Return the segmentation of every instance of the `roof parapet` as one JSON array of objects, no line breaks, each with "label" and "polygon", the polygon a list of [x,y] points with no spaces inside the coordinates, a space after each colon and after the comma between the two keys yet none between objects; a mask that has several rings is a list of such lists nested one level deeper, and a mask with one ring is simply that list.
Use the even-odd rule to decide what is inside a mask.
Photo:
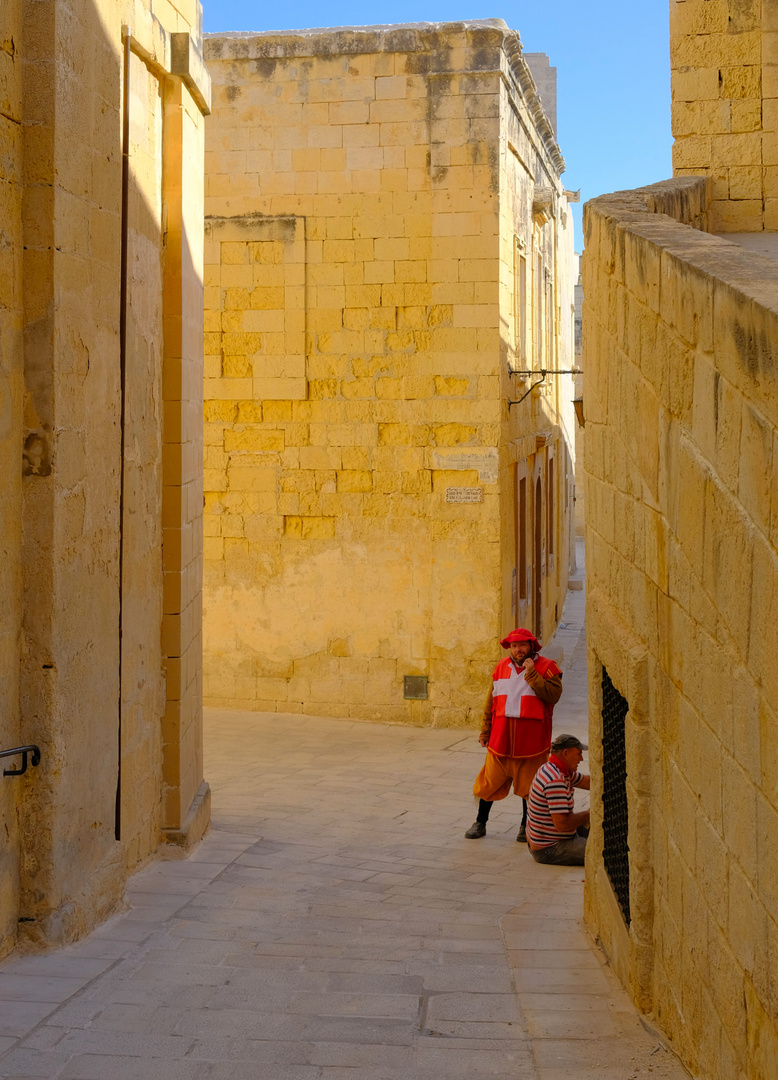
[{"label": "roof parapet", "polygon": [[524,55],[520,35],[500,18],[440,23],[416,23],[256,32],[228,32],[204,35],[204,47],[207,60],[229,60],[312,56],[319,53],[351,55],[360,53],[379,52],[422,53],[439,44],[443,37],[464,33],[470,36],[482,36],[494,47],[502,46],[514,81],[529,110],[531,119],[558,174],[565,172],[565,161],[557,142],[553,126],[545,111],[538,88]]}]

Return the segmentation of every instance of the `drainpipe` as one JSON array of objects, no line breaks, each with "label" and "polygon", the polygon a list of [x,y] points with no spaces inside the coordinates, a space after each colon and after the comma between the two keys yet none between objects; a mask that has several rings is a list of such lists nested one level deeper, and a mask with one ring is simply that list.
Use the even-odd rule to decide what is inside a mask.
[{"label": "drainpipe", "polygon": [[128,281],[129,190],[130,82],[131,34],[123,29],[122,149],[120,279],[120,312],[119,335],[120,359],[120,456],[118,573],[119,591],[118,620],[118,761],[115,818],[115,838],[118,842],[121,837],[121,779],[122,757],[122,688],[123,603],[124,521],[126,382]]}]

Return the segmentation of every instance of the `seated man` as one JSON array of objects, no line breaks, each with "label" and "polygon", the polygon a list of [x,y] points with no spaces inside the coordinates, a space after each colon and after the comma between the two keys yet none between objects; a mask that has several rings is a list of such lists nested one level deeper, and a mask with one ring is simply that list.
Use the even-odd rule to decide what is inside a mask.
[{"label": "seated man", "polygon": [[583,757],[583,744],[574,735],[560,734],[552,741],[549,761],[540,767],[530,787],[527,833],[530,851],[537,862],[559,865],[584,865],[586,837],[578,834],[579,827],[589,827],[589,810],[574,812],[574,788],[590,789],[590,777],[579,772],[577,768]]}]

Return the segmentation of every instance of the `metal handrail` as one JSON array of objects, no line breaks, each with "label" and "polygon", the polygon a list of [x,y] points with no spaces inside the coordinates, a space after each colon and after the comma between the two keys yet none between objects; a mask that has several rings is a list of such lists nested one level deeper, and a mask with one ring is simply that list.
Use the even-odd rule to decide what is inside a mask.
[{"label": "metal handrail", "polygon": [[22,775],[27,771],[28,763],[28,753],[31,753],[31,757],[30,762],[32,766],[37,767],[41,759],[41,753],[39,747],[33,743],[27,745],[6,750],[0,751],[0,758],[4,758],[22,754],[22,767],[19,769],[3,769],[3,776],[15,776]]}]

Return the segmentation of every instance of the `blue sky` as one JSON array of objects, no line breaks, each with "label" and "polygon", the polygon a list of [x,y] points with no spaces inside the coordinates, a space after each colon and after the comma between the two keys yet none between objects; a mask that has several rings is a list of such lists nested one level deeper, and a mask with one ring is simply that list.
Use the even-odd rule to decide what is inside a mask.
[{"label": "blue sky", "polygon": [[[245,0],[204,0],[204,27],[205,31],[291,29],[305,27],[491,18],[500,17],[519,32],[526,52],[546,52],[558,73],[558,140],[568,165],[563,181],[569,189],[581,188],[582,202],[598,194],[652,183],[671,176],[670,91],[668,28],[668,0],[575,0],[527,4],[508,3],[501,6],[477,0],[374,0],[369,6],[352,0],[331,0],[326,6],[303,0],[294,5],[259,4]],[[580,206],[574,209],[579,230],[577,244],[580,250]]]}]

